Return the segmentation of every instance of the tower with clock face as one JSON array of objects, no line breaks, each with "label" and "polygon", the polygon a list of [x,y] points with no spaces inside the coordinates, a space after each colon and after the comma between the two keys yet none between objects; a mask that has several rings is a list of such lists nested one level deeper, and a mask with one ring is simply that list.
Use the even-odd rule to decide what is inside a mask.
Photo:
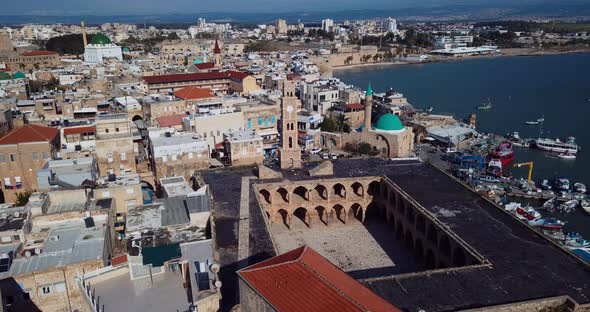
[{"label": "tower with clock face", "polygon": [[280,156],[280,165],[281,169],[296,169],[302,167],[301,152],[298,142],[297,115],[300,104],[299,100],[295,95],[295,81],[284,80],[282,83],[282,90],[281,109],[282,113],[281,117],[282,125]]}]

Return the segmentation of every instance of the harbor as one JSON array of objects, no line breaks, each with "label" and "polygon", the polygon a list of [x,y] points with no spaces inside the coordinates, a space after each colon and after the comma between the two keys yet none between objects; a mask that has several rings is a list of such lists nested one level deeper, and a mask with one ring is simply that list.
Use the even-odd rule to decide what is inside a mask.
[{"label": "harbor", "polygon": [[[363,85],[370,81],[376,88],[387,89],[393,85],[404,93],[416,108],[425,114],[450,115],[461,121],[474,112],[477,116],[476,135],[458,143],[454,141],[424,142],[416,146],[417,154],[423,159],[452,173],[481,194],[501,205],[513,203],[538,211],[539,218],[532,223],[538,226],[559,224],[559,231],[549,232],[551,237],[563,244],[590,237],[590,216],[582,206],[587,204],[586,194],[574,191],[575,183],[590,183],[590,157],[584,150],[590,143],[590,135],[587,131],[586,118],[590,112],[590,107],[585,86],[590,82],[590,78],[578,74],[582,69],[590,70],[590,54],[568,55],[486,60],[475,60],[443,64],[430,64],[416,67],[376,68],[366,72],[359,72],[354,70],[337,72],[336,76],[349,83]],[[560,177],[570,181],[570,189],[566,191],[555,191],[553,182]],[[503,155],[500,150],[494,162],[492,156],[503,143],[511,143],[512,155]],[[546,209],[544,204],[554,199],[556,205],[551,209]],[[432,92],[420,92],[425,84],[433,87]],[[470,72],[487,72],[486,76],[472,76]],[[572,207],[576,202],[575,209],[567,208],[566,202]],[[527,182],[530,169],[531,183]],[[556,80],[545,77],[561,77]],[[386,80],[376,78],[387,76]]]}]

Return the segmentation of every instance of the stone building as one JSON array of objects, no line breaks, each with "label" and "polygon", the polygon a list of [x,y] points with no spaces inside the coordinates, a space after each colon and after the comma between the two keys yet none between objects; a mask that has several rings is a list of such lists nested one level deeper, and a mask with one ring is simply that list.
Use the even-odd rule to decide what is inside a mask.
[{"label": "stone building", "polygon": [[129,120],[126,114],[119,114],[117,115],[102,115],[96,118],[96,156],[100,174],[105,175],[109,173],[122,174],[131,172],[133,173],[137,172],[135,157],[135,150],[134,137],[132,133]]},{"label": "stone building", "polygon": [[290,80],[283,80],[281,87],[282,94],[281,103],[281,121],[282,125],[281,132],[281,146],[279,151],[280,161],[280,165],[282,169],[299,168],[302,166],[301,157],[301,151],[298,143],[297,114],[301,106],[299,99],[295,95],[295,82]]},{"label": "stone building", "polygon": [[263,148],[263,138],[253,130],[243,130],[241,131],[237,131],[224,133],[224,141],[225,149],[228,153],[228,157],[232,166],[240,166],[260,164],[264,161]]},{"label": "stone building", "polygon": [[0,63],[5,63],[8,68],[15,71],[20,70],[25,71],[42,69],[55,68],[61,65],[60,57],[58,52],[50,51],[32,51],[19,54],[15,52],[2,55],[0,53]]},{"label": "stone building", "polygon": [[212,109],[205,113],[191,114],[183,119],[183,131],[193,133],[206,140],[211,150],[214,150],[216,146],[221,145],[224,141],[223,135],[225,132],[244,130],[244,121],[243,112],[237,111],[233,108],[221,108],[217,109]]},{"label": "stone building", "polygon": [[340,114],[344,115],[346,119],[350,125],[352,129],[357,129],[361,128],[364,123],[365,110],[365,106],[358,103],[353,104],[339,105],[335,106],[330,109],[330,114],[336,116]]},{"label": "stone building", "polygon": [[264,155],[272,155],[279,140],[278,126],[280,118],[280,106],[277,102],[263,101],[247,101],[249,102],[234,105],[235,108],[242,112],[245,124],[243,129],[250,130],[255,130],[257,134],[262,137],[264,146],[263,151]]},{"label": "stone building", "polygon": [[109,38],[103,34],[100,33],[93,36],[91,42],[85,46],[84,59],[85,62],[102,64],[106,59],[113,59],[121,61],[123,59],[121,47],[113,44]]},{"label": "stone building", "polygon": [[[160,117],[169,116],[179,114],[185,114],[189,111],[185,100],[179,99],[172,97],[156,95],[145,97],[143,99],[143,110],[146,122],[150,125],[155,125],[156,120]],[[136,120],[142,117],[138,115],[137,117],[132,117]]]},{"label": "stone building", "polygon": [[150,150],[152,167],[156,180],[163,177],[182,176],[189,181],[194,171],[209,168],[209,162],[210,148],[207,141],[192,133],[188,133],[176,132],[172,129],[160,129],[158,130],[150,130]]},{"label": "stone building", "polygon": [[44,167],[48,161],[54,158],[59,150],[60,144],[59,129],[33,125],[25,125],[21,127],[13,130],[0,139],[0,170],[3,186],[4,197],[7,202],[11,202],[15,199],[14,194],[22,189],[33,190],[37,188],[36,171]]},{"label": "stone building", "polygon": [[184,74],[174,74],[154,76],[144,76],[143,79],[146,83],[149,90],[158,92],[163,91],[175,91],[187,87],[192,86],[211,89],[223,94],[231,93],[246,94],[259,89],[255,78],[245,73],[234,71],[229,71],[225,72],[211,72]]}]

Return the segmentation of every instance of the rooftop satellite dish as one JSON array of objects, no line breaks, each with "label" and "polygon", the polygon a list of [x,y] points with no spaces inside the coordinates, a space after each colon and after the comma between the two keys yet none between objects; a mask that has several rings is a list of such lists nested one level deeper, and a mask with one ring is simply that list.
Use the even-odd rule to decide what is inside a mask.
[{"label": "rooftop satellite dish", "polygon": [[211,272],[216,273],[218,273],[220,269],[220,266],[217,264],[212,264],[210,267]]},{"label": "rooftop satellite dish", "polygon": [[221,288],[222,284],[222,282],[218,280],[214,282],[214,286],[218,289]]},{"label": "rooftop satellite dish", "polygon": [[35,254],[40,255],[42,252],[43,251],[39,248],[35,248]]},{"label": "rooftop satellite dish", "polygon": [[25,251],[24,255],[26,256],[24,257],[30,258],[31,256],[31,252],[27,250],[28,251]]},{"label": "rooftop satellite dish", "polygon": [[15,213],[14,211],[14,217],[17,218],[21,215],[20,214],[17,210]]}]

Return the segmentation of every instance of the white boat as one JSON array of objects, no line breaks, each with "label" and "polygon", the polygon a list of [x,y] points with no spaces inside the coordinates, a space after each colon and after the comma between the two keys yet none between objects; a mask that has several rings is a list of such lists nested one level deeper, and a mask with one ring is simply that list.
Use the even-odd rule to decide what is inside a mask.
[{"label": "white boat", "polygon": [[540,123],[537,121],[525,121],[525,124],[530,125],[537,125]]},{"label": "white boat", "polygon": [[490,99],[488,97],[488,102],[486,103],[484,102],[480,104],[477,108],[479,110],[488,110],[492,108],[493,108],[493,106]]},{"label": "white boat", "polygon": [[590,201],[586,199],[585,199],[580,202],[580,206],[584,212],[585,212],[590,215]]},{"label": "white boat", "polygon": [[579,201],[575,200],[570,200],[566,202],[561,204],[559,207],[559,211],[564,212],[570,212],[574,210],[579,204]]},{"label": "white boat", "polygon": [[435,109],[434,108],[430,106],[431,107],[427,107],[426,110],[426,112],[431,112]]},{"label": "white boat", "polygon": [[585,185],[582,183],[578,182],[574,184],[574,191],[578,193],[586,193],[587,189]]},{"label": "white boat", "polygon": [[541,123],[539,122],[544,122],[545,121],[544,117],[537,119],[537,122]]},{"label": "white boat", "polygon": [[561,153],[557,155],[558,158],[566,160],[574,160],[576,159],[576,155],[571,153],[565,152],[567,153]]},{"label": "white boat", "polygon": [[551,139],[541,138],[535,140],[535,144],[539,149],[551,152],[559,153],[563,153],[576,154],[580,148],[575,142],[575,138],[571,137],[564,142],[558,139],[554,140]]}]

